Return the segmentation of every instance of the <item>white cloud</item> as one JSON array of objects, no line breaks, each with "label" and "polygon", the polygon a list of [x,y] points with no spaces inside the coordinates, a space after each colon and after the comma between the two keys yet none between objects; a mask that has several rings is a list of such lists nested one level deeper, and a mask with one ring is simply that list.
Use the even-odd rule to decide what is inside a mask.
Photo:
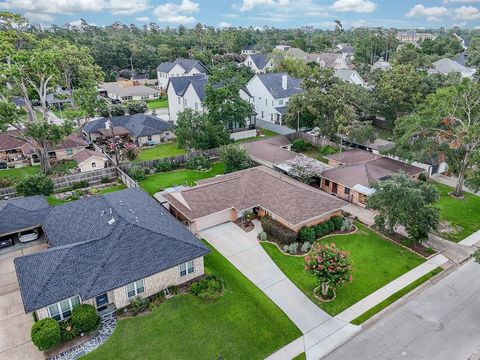
[{"label": "white cloud", "polygon": [[228,28],[234,26],[231,23],[227,22],[221,22],[216,26],[219,28]]},{"label": "white cloud", "polygon": [[421,4],[417,4],[411,9],[409,11],[406,15],[407,17],[412,18],[419,17],[423,17],[427,19],[427,21],[432,22],[439,21],[441,17],[447,15],[449,11],[448,8],[435,6],[431,7],[426,7]]},{"label": "white cloud", "polygon": [[34,13],[28,12],[24,14],[27,19],[37,21],[44,23],[51,23],[54,19],[54,17],[52,15],[40,13]]},{"label": "white cloud", "polygon": [[[73,1],[57,0],[5,0],[0,2],[0,9],[24,11],[32,16],[38,17],[43,17],[47,19],[47,14],[51,15],[58,14],[73,14],[85,12],[91,12],[110,11],[114,14],[130,14],[147,10],[150,6],[147,0],[77,0]],[[51,20],[52,21],[54,17],[50,16]]]},{"label": "white cloud", "polygon": [[332,10],[340,12],[347,12],[368,13],[372,12],[376,9],[376,5],[374,2],[367,0],[336,0],[332,6]]},{"label": "white cloud", "polygon": [[444,5],[445,4],[452,3],[480,3],[480,0],[443,0]]},{"label": "white cloud", "polygon": [[239,7],[240,11],[249,11],[257,7],[271,7],[286,6],[290,4],[290,0],[243,0],[240,6]]},{"label": "white cloud", "polygon": [[167,3],[157,6],[153,12],[154,14],[160,22],[179,24],[186,24],[196,22],[195,18],[192,14],[199,11],[199,4],[189,0],[182,0],[180,4],[174,3]]},{"label": "white cloud", "polygon": [[144,23],[151,22],[151,19],[147,16],[143,16],[135,18],[135,21],[142,22],[146,22]]},{"label": "white cloud", "polygon": [[456,19],[468,21],[473,20],[480,20],[480,11],[479,9],[472,6],[463,6],[454,10],[454,16]]}]

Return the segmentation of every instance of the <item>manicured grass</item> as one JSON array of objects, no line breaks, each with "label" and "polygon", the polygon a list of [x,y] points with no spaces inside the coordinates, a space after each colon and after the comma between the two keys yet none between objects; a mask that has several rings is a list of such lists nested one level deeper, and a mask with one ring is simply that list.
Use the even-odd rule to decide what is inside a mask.
[{"label": "manicured grass", "polygon": [[151,147],[141,149],[138,156],[137,161],[144,161],[164,158],[167,157],[171,157],[184,154],[187,152],[183,149],[178,148],[177,142],[170,142],[162,144]]},{"label": "manicured grass", "polygon": [[444,270],[440,267],[437,268],[428,273],[416,280],[412,283],[400,290],[395,293],[386,299],[369,310],[352,321],[351,323],[355,325],[359,325],[367,320],[393,303],[416,288],[430,279],[434,276]]},{"label": "manicured grass", "polygon": [[[126,185],[122,184],[117,184],[119,185],[115,185],[108,187],[103,188],[99,190],[96,194],[97,195],[101,195],[106,194],[125,189],[127,188]],[[64,204],[69,202],[72,200],[64,200],[58,199],[53,195],[49,195],[47,198],[47,203],[48,201],[49,205],[55,206]]]},{"label": "manicured grass", "polygon": [[352,234],[335,236],[322,239],[328,243],[335,243],[338,248],[349,251],[354,270],[352,274],[354,282],[345,284],[345,286],[338,289],[335,301],[322,303],[314,296],[313,291],[317,284],[315,276],[304,270],[304,257],[294,257],[285,255],[272,243],[262,243],[263,247],[277,265],[293,283],[313,301],[332,316],[336,315],[393,280],[424,262],[425,260],[400,246],[381,237],[363,225],[356,223],[358,231]]},{"label": "manicured grass", "polygon": [[224,295],[217,300],[209,301],[202,300],[189,294],[177,295],[165,302],[149,314],[119,321],[113,335],[98,349],[82,358],[86,360],[159,359],[217,359],[221,356],[225,359],[262,359],[301,336],[301,332],[273,302],[228,262],[225,258],[212,248],[212,253],[205,257],[205,269],[207,273],[214,274],[222,278],[225,284]]},{"label": "manicured grass", "polygon": [[441,236],[456,242],[460,241],[480,229],[480,197],[476,195],[464,192],[464,199],[456,199],[449,195],[454,189],[448,186],[442,184],[434,183],[440,192],[441,196],[437,206],[440,208],[440,215],[441,221],[447,221],[454,226],[459,227],[460,231],[452,234],[442,233]]},{"label": "manicured grass", "polygon": [[295,360],[306,360],[306,354],[304,353],[302,353],[300,354],[294,358],[292,359]]},{"label": "manicured grass", "polygon": [[51,195],[47,196],[47,201],[49,205],[53,206],[62,205],[66,203],[70,202],[70,200],[65,200],[57,199],[54,195]]},{"label": "manicured grass", "polygon": [[216,176],[217,175],[225,173],[225,166],[223,162],[213,163],[211,169],[207,171],[200,171],[183,169],[167,172],[159,173],[149,176],[144,180],[140,182],[140,186],[151,195],[162,190],[173,186],[184,185],[190,186],[195,185],[196,181]]},{"label": "manicured grass", "polygon": [[152,110],[162,108],[168,108],[168,99],[166,98],[162,98],[155,100],[147,101],[147,105],[148,109]]},{"label": "manicured grass", "polygon": [[270,137],[279,136],[280,134],[270,130],[263,128],[259,128],[263,136],[258,136],[250,137],[242,139],[235,141],[235,143],[240,143],[254,141],[266,139]]},{"label": "manicured grass", "polygon": [[34,166],[27,166],[19,168],[14,168],[10,169],[0,170],[0,178],[5,178],[11,180],[12,182],[16,182],[28,176],[39,173],[40,172],[40,168],[39,164]]},{"label": "manicured grass", "polygon": [[52,168],[51,173],[54,174],[67,174],[71,171],[68,170],[74,169],[77,165],[76,161],[74,160],[67,160],[56,163]]}]

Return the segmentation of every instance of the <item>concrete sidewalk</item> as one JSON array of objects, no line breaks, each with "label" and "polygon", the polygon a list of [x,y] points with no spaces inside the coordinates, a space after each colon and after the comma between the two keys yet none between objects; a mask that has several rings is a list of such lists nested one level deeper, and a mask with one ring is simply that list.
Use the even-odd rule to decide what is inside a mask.
[{"label": "concrete sidewalk", "polygon": [[[458,180],[458,178],[454,176],[447,176],[442,174],[438,174],[431,177],[432,180],[445,185],[455,188]],[[475,193],[469,189],[464,185],[463,186],[463,190],[466,192],[480,196],[480,192]]]}]

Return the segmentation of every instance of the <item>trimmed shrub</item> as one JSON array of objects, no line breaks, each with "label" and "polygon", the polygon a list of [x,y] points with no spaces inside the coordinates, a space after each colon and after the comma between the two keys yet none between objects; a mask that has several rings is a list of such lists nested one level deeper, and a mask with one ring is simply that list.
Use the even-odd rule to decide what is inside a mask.
[{"label": "trimmed shrub", "polygon": [[298,140],[294,140],[292,144],[291,149],[296,152],[300,152],[305,151],[311,148],[313,146],[309,142],[303,139],[296,139]]},{"label": "trimmed shrub", "polygon": [[111,179],[108,177],[102,177],[100,181],[102,184],[106,184],[111,182]]},{"label": "trimmed shrub", "polygon": [[31,338],[33,343],[37,346],[39,350],[44,351],[59,345],[61,341],[61,337],[60,326],[57,321],[52,318],[45,318],[34,323],[31,330]]},{"label": "trimmed shrub", "polygon": [[323,155],[331,155],[339,152],[339,148],[330,146],[331,145],[326,145],[324,146],[319,148],[319,152]]},{"label": "trimmed shrub", "polygon": [[202,156],[193,157],[188,160],[185,165],[186,168],[192,170],[202,171],[203,170],[207,170],[211,168],[211,163],[210,159],[206,156],[200,155]]},{"label": "trimmed shrub", "polygon": [[32,175],[20,180],[16,187],[16,190],[19,195],[28,196],[39,195],[43,195],[47,196],[52,194],[54,186],[53,181],[46,176],[42,174],[35,174],[37,175]]},{"label": "trimmed shrub", "polygon": [[307,242],[312,243],[315,241],[316,237],[316,233],[314,227],[305,227],[301,228],[298,234],[298,240],[300,240],[302,242]]},{"label": "trimmed shrub", "polygon": [[301,248],[301,252],[305,253],[309,251],[311,248],[311,244],[308,242],[304,242]]},{"label": "trimmed shrub", "polygon": [[290,254],[295,255],[298,253],[298,248],[299,244],[295,242],[289,245],[285,245],[283,248],[283,251]]},{"label": "trimmed shrub", "polygon": [[71,319],[72,323],[75,327],[81,331],[87,332],[92,330],[96,328],[99,323],[100,318],[96,310],[92,305],[86,304],[81,304],[73,308]]},{"label": "trimmed shrub", "polygon": [[128,171],[129,175],[136,181],[141,181],[146,179],[145,169],[139,166],[132,166]]},{"label": "trimmed shrub", "polygon": [[223,289],[223,281],[214,275],[210,275],[200,280],[193,282],[190,287],[190,290],[192,294],[204,300],[213,300],[217,299],[222,295]]},{"label": "trimmed shrub", "polygon": [[163,160],[164,161],[157,162],[155,165],[156,172],[167,172],[173,169],[173,164],[171,161]]},{"label": "trimmed shrub", "polygon": [[266,241],[268,238],[268,236],[266,232],[264,231],[260,232],[258,235],[258,239],[261,241]]},{"label": "trimmed shrub", "polygon": [[297,233],[285,227],[276,221],[270,218],[271,217],[264,216],[261,220],[262,227],[265,232],[273,238],[283,244],[288,245],[296,241],[297,237]]},{"label": "trimmed shrub", "polygon": [[336,217],[333,217],[329,220],[331,221],[333,225],[335,230],[340,230],[342,226],[344,221],[343,217],[339,216],[334,216]]},{"label": "trimmed shrub", "polygon": [[135,297],[131,302],[131,308],[133,315],[136,315],[140,313],[145,311],[149,306],[149,301],[150,300],[139,297]]},{"label": "trimmed shrub", "polygon": [[352,220],[348,218],[344,218],[344,220],[342,226],[340,230],[343,231],[351,231],[355,228],[354,227]]},{"label": "trimmed shrub", "polygon": [[326,234],[330,234],[331,232],[335,231],[335,227],[332,221],[330,220],[327,221],[323,223],[325,227],[327,232],[326,233]]},{"label": "trimmed shrub", "polygon": [[89,182],[86,180],[81,180],[71,185],[71,189],[73,190],[85,188],[89,187]]}]

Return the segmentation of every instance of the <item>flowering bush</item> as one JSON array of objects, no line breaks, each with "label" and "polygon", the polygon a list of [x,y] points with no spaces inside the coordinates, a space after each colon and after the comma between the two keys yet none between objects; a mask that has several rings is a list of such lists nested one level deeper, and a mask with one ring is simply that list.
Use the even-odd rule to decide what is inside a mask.
[{"label": "flowering bush", "polygon": [[309,271],[315,275],[321,288],[321,294],[323,298],[327,298],[329,294],[335,291],[337,287],[344,285],[347,281],[351,282],[352,278],[351,274],[352,268],[349,258],[349,252],[337,249],[334,243],[329,245],[327,244],[317,243],[313,245],[309,254],[305,256],[305,270]]}]

